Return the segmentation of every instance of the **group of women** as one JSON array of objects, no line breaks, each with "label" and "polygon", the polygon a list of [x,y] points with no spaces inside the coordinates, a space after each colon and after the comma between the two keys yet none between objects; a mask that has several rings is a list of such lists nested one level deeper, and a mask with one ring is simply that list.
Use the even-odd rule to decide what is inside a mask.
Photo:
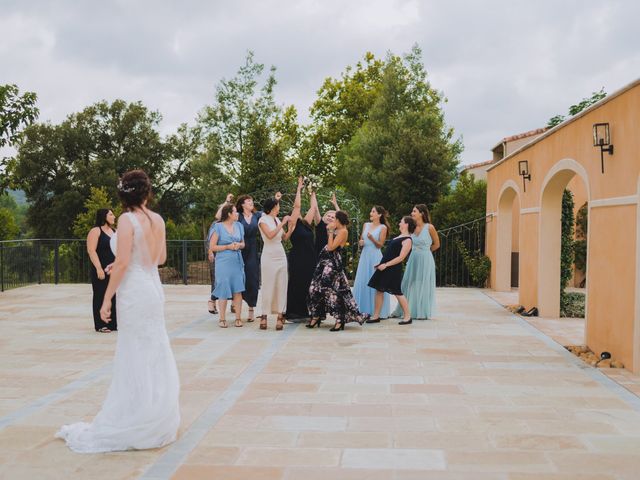
[{"label": "group of women", "polygon": [[[310,317],[308,328],[318,327],[327,314],[337,319],[332,331],[342,330],[347,322],[377,322],[390,311],[386,293],[397,296],[404,324],[411,323],[412,318],[429,318],[432,312],[435,283],[435,269],[431,252],[439,246],[436,230],[430,224],[426,205],[416,205],[411,215],[403,217],[399,224],[400,235],[391,240],[382,252],[389,230],[386,211],[380,205],[372,208],[369,222],[364,225],[360,243],[363,248],[357,272],[354,298],[344,271],[341,251],[347,245],[349,217],[337,206],[321,218],[315,193],[311,193],[311,207],[303,218],[301,211],[301,192],[303,184],[300,179],[292,213],[280,220],[280,195],[264,201],[262,212],[255,212],[252,198],[242,195],[235,204],[227,202],[219,209],[219,220],[210,228],[209,251],[214,258],[215,283],[210,310],[215,307],[215,298],[220,302],[220,327],[226,327],[226,305],[229,298],[235,304],[236,326],[242,326],[241,305],[243,299],[250,306],[250,322],[257,303],[260,278],[258,271],[257,230],[261,234],[264,244],[260,261],[262,284],[260,328],[267,329],[267,314],[277,314],[276,329],[282,330],[286,317]],[[164,219],[146,207],[151,195],[151,181],[144,171],[134,170],[124,174],[116,186],[125,212],[120,216],[118,233],[112,228],[116,218],[110,210],[99,210],[94,228],[89,232],[87,245],[93,268],[95,331],[108,332],[116,329],[115,304],[116,290],[120,328],[114,360],[112,381],[101,409],[91,422],[78,422],[62,426],[56,434],[75,452],[88,453],[163,447],[175,440],[180,422],[178,371],[164,323],[164,298],[158,268],[167,258]],[[288,261],[281,242],[290,238],[292,246]],[[402,263],[408,257],[408,266],[403,276]]]},{"label": "group of women", "polygon": [[[417,204],[410,215],[403,217],[399,224],[400,235],[384,246],[390,231],[387,212],[382,206],[374,206],[370,213],[370,222],[365,223],[359,243],[362,248],[352,294],[343,264],[342,251],[348,242],[349,216],[340,210],[334,195],[332,202],[335,208],[321,216],[315,192],[310,193],[310,209],[303,215],[301,210],[303,181],[300,177],[291,214],[279,219],[281,193],[263,202],[263,211],[256,211],[252,197],[241,195],[234,204],[231,197],[221,206],[209,231],[209,258],[212,263],[212,290],[208,311],[217,314],[216,301],[219,305],[219,327],[226,328],[227,301],[231,298],[236,327],[242,327],[242,300],[249,306],[247,322],[254,322],[255,308],[259,310],[260,329],[267,329],[267,315],[276,315],[276,330],[282,330],[286,322],[307,321],[307,328],[318,327],[328,314],[337,321],[331,331],[342,330],[347,322],[374,323],[390,316],[402,317],[401,325],[412,323],[412,319],[431,319],[435,298],[435,265],[432,253],[439,247],[438,235],[430,220],[427,205]],[[263,239],[263,250],[258,261],[257,232]],[[398,307],[391,313],[389,294],[397,297]],[[287,258],[282,242],[290,239],[291,249]],[[261,304],[257,305],[259,288],[262,287]],[[403,273],[403,262],[409,257],[407,268]]]}]

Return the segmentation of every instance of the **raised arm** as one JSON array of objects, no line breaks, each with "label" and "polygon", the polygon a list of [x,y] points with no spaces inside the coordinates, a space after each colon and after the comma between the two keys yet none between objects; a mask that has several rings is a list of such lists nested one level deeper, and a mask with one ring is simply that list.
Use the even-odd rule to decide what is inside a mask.
[{"label": "raised arm", "polygon": [[432,244],[430,249],[433,253],[434,252],[440,248],[440,241],[439,236],[435,228],[432,224],[428,224],[429,229],[429,233],[432,239]]},{"label": "raised arm", "polygon": [[310,204],[310,212],[313,211],[313,221],[316,225],[319,224],[322,218],[320,212],[317,200],[317,196],[315,191],[312,191],[311,195]]},{"label": "raised arm", "polygon": [[294,224],[301,215],[301,204],[302,206],[301,194],[303,186],[303,178],[298,176],[298,181],[296,195],[294,200],[293,207],[290,220]]},{"label": "raised arm", "polygon": [[334,207],[336,211],[336,212],[341,210],[338,204],[335,192],[333,192],[332,195],[331,202]]},{"label": "raised arm", "polygon": [[228,193],[226,197],[225,202],[219,205],[218,209],[215,215],[215,219],[220,222],[222,208],[227,204],[232,203],[234,198],[234,194]]},{"label": "raised arm", "polygon": [[[278,233],[279,231],[283,229],[285,225],[284,221],[278,223],[276,227],[272,228],[265,222],[259,222],[259,227],[263,234],[270,240],[274,238]],[[287,216],[284,218],[288,220]]]}]

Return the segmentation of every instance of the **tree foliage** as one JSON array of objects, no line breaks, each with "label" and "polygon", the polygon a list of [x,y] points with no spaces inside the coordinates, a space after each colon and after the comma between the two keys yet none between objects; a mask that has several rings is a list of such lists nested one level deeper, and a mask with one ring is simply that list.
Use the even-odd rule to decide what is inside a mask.
[{"label": "tree foliage", "polygon": [[410,212],[414,203],[434,204],[447,189],[455,175],[459,154],[462,149],[461,142],[453,139],[453,130],[446,125],[442,109],[443,97],[427,81],[427,73],[421,61],[421,50],[415,45],[410,53],[402,57],[389,54],[384,64],[379,92],[364,122],[345,147],[340,150],[338,163],[341,167],[338,174],[339,181],[352,193],[361,199],[363,210],[368,210],[372,204],[379,203],[398,215]]},{"label": "tree foliage", "polygon": [[574,214],[574,201],[572,192],[565,189],[563,193],[562,201],[561,220],[561,254],[560,263],[561,279],[560,283],[561,293],[561,309],[567,298],[565,292],[566,287],[573,274],[574,256],[574,227],[575,223]]},{"label": "tree foliage", "polygon": [[255,61],[253,52],[248,52],[245,62],[239,69],[235,77],[222,80],[216,88],[214,104],[204,108],[200,115],[199,122],[206,136],[206,146],[209,159],[216,158],[221,167],[220,172],[227,176],[230,183],[236,187],[236,192],[250,192],[270,183],[284,180],[287,174],[285,159],[288,143],[295,134],[291,130],[291,119],[295,120],[295,111],[290,108],[284,111],[274,101],[275,75],[275,67],[271,67],[262,86],[259,86],[259,81],[264,72],[265,66]]},{"label": "tree foliage", "polygon": [[[591,96],[584,99],[576,104],[570,106],[568,110],[569,118],[575,115],[585,109],[601,100],[606,97],[607,93],[605,92],[603,86],[598,92],[593,92]],[[546,127],[550,128],[554,127],[565,121],[567,117],[563,115],[554,115],[548,122]]]},{"label": "tree foliage", "polygon": [[84,203],[84,211],[78,214],[73,225],[73,235],[77,238],[85,238],[90,230],[94,225],[97,211],[101,209],[110,209],[117,218],[121,214],[122,210],[120,205],[112,201],[104,187],[97,188],[92,186],[90,189],[90,195]]},{"label": "tree foliage", "polygon": [[[9,172],[13,182],[24,190],[29,201],[28,221],[37,236],[48,238],[70,236],[76,216],[84,210],[84,203],[91,193],[91,187],[103,187],[108,194],[110,199],[115,202],[117,177],[126,171],[135,168],[142,168],[150,175],[160,207],[172,194],[177,196],[186,188],[185,163],[175,156],[175,144],[163,142],[157,130],[161,114],[149,110],[139,102],[129,103],[122,100],[117,100],[111,103],[100,102],[71,115],[60,124],[41,123],[33,124],[24,130],[17,155],[9,164]],[[180,209],[171,210],[167,208],[160,212],[168,216],[179,215]]]},{"label": "tree foliage", "polygon": [[459,177],[454,189],[448,194],[442,197],[434,206],[432,210],[432,216],[433,222],[439,229],[443,229],[473,221],[486,215],[486,195],[487,185],[485,180],[476,180],[474,175],[463,172]]},{"label": "tree foliage", "polygon": [[18,87],[14,84],[8,84],[4,85],[0,85],[0,147],[10,146],[17,140],[22,129],[34,122],[40,112],[36,106],[37,96],[34,92],[25,92],[21,96]]}]

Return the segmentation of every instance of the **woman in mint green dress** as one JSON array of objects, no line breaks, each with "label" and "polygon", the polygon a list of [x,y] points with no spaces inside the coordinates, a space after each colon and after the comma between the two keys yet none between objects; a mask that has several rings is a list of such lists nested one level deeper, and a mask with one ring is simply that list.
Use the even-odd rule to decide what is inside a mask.
[{"label": "woman in mint green dress", "polygon": [[[418,319],[431,319],[435,308],[435,289],[436,285],[435,264],[432,252],[436,251],[441,246],[436,228],[430,222],[430,216],[427,205],[422,204],[414,205],[411,216],[416,222],[416,228],[412,236],[413,246],[402,281],[402,291],[408,300],[411,318]],[[398,317],[403,314],[399,306],[394,312],[393,316]]]}]

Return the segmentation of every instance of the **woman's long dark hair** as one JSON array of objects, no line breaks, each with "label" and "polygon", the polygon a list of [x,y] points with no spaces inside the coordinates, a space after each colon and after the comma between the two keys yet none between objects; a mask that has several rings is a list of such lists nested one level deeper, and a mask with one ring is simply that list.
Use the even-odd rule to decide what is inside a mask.
[{"label": "woman's long dark hair", "polygon": [[413,207],[415,208],[419,211],[422,217],[424,223],[431,223],[431,219],[429,210],[426,204],[417,204]]},{"label": "woman's long dark hair", "polygon": [[345,212],[341,210],[336,212],[335,217],[340,223],[342,225],[346,227],[349,226],[350,222],[349,218],[346,212]]},{"label": "woman's long dark hair", "polygon": [[387,230],[387,233],[391,231],[389,222],[388,218],[389,214],[387,210],[383,207],[379,205],[374,205],[373,207],[377,212],[377,213],[381,215],[380,218],[380,223],[386,226]]},{"label": "woman's long dark hair", "polygon": [[97,209],[95,220],[94,227],[101,227],[104,225],[108,223],[107,220],[107,216],[111,209],[99,209],[98,211]]}]

